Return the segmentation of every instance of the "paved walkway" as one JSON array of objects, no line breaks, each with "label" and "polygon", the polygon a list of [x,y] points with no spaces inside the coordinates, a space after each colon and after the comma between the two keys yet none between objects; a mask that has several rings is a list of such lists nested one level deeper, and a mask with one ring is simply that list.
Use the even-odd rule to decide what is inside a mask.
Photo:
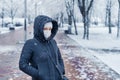
[{"label": "paved walkway", "polygon": [[[20,28],[22,29],[16,30],[14,32],[14,30],[8,33],[4,34],[0,34],[0,45],[16,45],[16,43],[18,43],[20,41],[24,41],[24,32],[25,34],[24,28]],[[33,34],[32,31],[33,33],[33,29],[32,25],[29,25],[27,29],[27,39],[31,38]]]},{"label": "paved walkway", "polygon": [[[105,66],[102,62],[98,61],[97,62],[97,58],[94,57],[89,54],[86,56],[87,55],[83,55],[87,53],[82,53],[82,50],[84,50],[83,52],[88,51],[84,49],[83,49],[77,45],[78,44],[65,35],[64,32],[60,30],[55,38],[57,42],[61,52],[64,59],[65,65],[66,75],[68,76],[70,80],[120,80],[120,76],[106,65]],[[5,50],[2,48],[8,49],[4,51],[1,51],[0,52],[0,80],[31,80],[31,77],[28,76],[22,72],[18,69],[18,64],[19,58],[23,44],[16,44],[20,41],[23,41],[24,39],[24,35],[23,37],[24,31],[25,30],[21,29],[16,31],[15,31],[2,35],[0,35],[0,48],[3,50]],[[33,32],[32,27],[28,27],[28,33],[27,31],[28,38],[30,38],[34,35],[32,35]],[[79,56],[75,56],[74,54],[79,54]],[[91,58],[87,57],[90,56],[91,56]],[[96,58],[96,61],[93,60],[95,60]]]}]

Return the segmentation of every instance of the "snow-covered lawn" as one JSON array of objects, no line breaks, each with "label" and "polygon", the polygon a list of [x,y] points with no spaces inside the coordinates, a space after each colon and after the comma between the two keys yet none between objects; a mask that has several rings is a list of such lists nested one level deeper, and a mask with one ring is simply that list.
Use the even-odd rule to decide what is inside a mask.
[{"label": "snow-covered lawn", "polygon": [[[0,34],[2,34],[10,32],[11,30],[8,29],[10,28],[3,27],[5,28],[0,27]],[[15,27],[15,30],[17,30],[23,27],[24,26],[18,26],[20,27]]]},{"label": "snow-covered lawn", "polygon": [[[18,27],[14,26],[15,28],[15,30],[22,28],[24,26],[24,18],[15,18],[14,17],[13,24],[18,23],[22,24],[23,26],[16,26]],[[3,27],[3,29],[0,25],[0,30],[0,34],[2,34],[10,32],[9,27]],[[11,18],[7,17],[4,18],[4,23],[11,23]],[[0,24],[1,26],[2,25],[2,21],[0,17]]]},{"label": "snow-covered lawn", "polygon": [[[117,32],[117,28],[116,27],[112,27],[112,34],[109,34],[108,31],[108,27],[97,27],[93,26],[95,27],[90,27],[90,34],[89,38],[90,36],[89,40],[84,40],[82,39],[83,35],[83,28],[80,24],[78,30],[79,35],[75,36],[77,35],[67,35],[74,40],[81,46],[84,48],[88,49],[90,53],[91,54],[95,56],[105,63],[107,65],[118,73],[120,74],[120,62],[119,64],[120,58],[120,38],[117,38],[116,36]],[[102,49],[105,49],[109,51],[102,51]],[[114,50],[114,52],[110,51],[108,50]],[[74,28],[72,30],[74,33]],[[65,27],[64,29],[66,29]],[[94,49],[92,50],[90,49]],[[95,49],[95,52],[94,50]]]},{"label": "snow-covered lawn", "polygon": [[83,28],[79,28],[78,31],[79,35],[75,36],[77,35],[67,35],[76,41],[81,45],[84,47],[88,48],[103,49],[116,49],[120,50],[120,38],[117,38],[116,35],[117,34],[116,31],[117,30],[114,26],[112,29],[112,34],[109,34],[108,32],[108,28],[106,27],[97,27],[99,28],[94,27],[92,28],[91,26],[90,31],[90,37],[89,35],[90,39],[88,40],[86,40],[82,39],[83,35]]},{"label": "snow-covered lawn", "polygon": [[95,56],[97,57],[110,67],[118,73],[120,74],[120,62],[119,64],[120,58],[120,54],[118,53],[119,54],[113,53],[112,52],[107,54],[108,53],[103,52],[101,55],[100,51],[98,55],[98,53],[94,53]]},{"label": "snow-covered lawn", "polygon": [[10,32],[9,28],[1,28],[0,26],[0,34],[2,34]]}]

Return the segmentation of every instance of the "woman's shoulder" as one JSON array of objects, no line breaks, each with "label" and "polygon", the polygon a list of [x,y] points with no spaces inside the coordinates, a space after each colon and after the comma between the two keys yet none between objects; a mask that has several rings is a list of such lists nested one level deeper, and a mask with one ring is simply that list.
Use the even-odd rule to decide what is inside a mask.
[{"label": "woman's shoulder", "polygon": [[27,41],[26,39],[25,45],[32,45],[36,42],[35,41],[34,39],[28,39]]},{"label": "woman's shoulder", "polygon": [[52,42],[56,42],[55,39],[51,39],[50,41]]},{"label": "woman's shoulder", "polygon": [[28,39],[28,41],[27,39],[25,43],[33,43],[34,41],[34,39]]},{"label": "woman's shoulder", "polygon": [[55,39],[52,39],[51,41],[53,44],[57,45],[57,43]]}]

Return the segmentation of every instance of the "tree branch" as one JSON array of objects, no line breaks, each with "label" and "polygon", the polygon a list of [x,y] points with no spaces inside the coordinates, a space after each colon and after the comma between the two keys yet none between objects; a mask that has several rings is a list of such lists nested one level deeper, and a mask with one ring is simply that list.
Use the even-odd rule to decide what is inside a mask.
[{"label": "tree branch", "polygon": [[84,15],[84,0],[82,0],[82,3],[81,0],[78,0],[78,6],[82,15]]},{"label": "tree branch", "polygon": [[87,13],[89,13],[91,6],[92,8],[93,2],[95,0],[91,0],[90,3],[90,5],[88,7]]},{"label": "tree branch", "polygon": [[120,3],[120,0],[117,1]]}]

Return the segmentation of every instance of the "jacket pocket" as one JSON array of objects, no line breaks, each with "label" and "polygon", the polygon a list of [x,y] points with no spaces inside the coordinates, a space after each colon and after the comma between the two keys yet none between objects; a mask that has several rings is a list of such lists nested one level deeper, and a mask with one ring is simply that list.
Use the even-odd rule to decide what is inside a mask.
[{"label": "jacket pocket", "polygon": [[48,63],[41,63],[37,66],[40,66],[38,67],[39,73],[39,80],[49,80],[49,75],[50,71],[49,73]]}]

